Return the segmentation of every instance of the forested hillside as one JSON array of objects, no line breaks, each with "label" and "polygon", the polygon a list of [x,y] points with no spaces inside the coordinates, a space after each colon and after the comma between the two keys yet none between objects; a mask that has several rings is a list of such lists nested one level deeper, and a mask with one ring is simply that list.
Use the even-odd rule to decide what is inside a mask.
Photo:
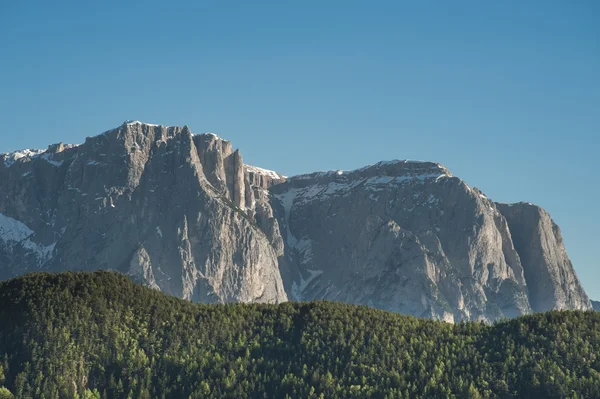
[{"label": "forested hillside", "polygon": [[359,306],[328,302],[288,303],[277,305],[196,305],[135,284],[124,276],[113,272],[69,273],[58,274],[32,274],[0,284],[0,397],[37,398],[292,398],[518,397],[600,398],[600,313],[575,311],[551,312],[522,317],[488,326],[480,323],[450,324],[400,315]]}]

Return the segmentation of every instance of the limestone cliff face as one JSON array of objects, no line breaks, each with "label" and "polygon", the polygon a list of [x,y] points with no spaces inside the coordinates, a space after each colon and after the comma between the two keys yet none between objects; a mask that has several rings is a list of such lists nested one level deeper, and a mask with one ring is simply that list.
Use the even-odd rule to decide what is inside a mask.
[{"label": "limestone cliff face", "polygon": [[576,275],[572,264],[567,255],[563,242],[560,229],[554,222],[546,211],[539,207],[528,203],[519,203],[515,204],[498,204],[498,208],[507,220],[513,236],[513,241],[525,269],[525,276],[528,283],[529,298],[533,310],[539,312],[554,309],[591,309],[591,303]]},{"label": "limestone cliff face", "polygon": [[511,317],[530,312],[523,270],[506,222],[492,201],[454,176],[444,167],[436,163],[397,161],[381,163],[351,172],[331,172],[292,177],[284,183],[272,188],[272,202],[285,229],[287,254],[298,271],[285,283],[290,297],[296,299],[310,299],[319,298],[365,304],[388,310],[451,321],[466,319],[491,320],[506,316]]},{"label": "limestone cliff face", "polygon": [[409,314],[451,321],[470,319],[488,321],[551,309],[591,309],[591,304],[574,272],[563,245],[559,229],[542,208],[530,206],[531,215],[517,213],[522,204],[510,206],[494,203],[476,188],[471,188],[441,165],[427,162],[390,161],[348,172],[337,171],[297,176],[272,187],[270,200],[282,226],[289,272],[284,281],[289,297],[295,299],[329,299],[368,305]]},{"label": "limestone cliff face", "polygon": [[564,249],[559,230],[545,211],[532,205],[498,205],[436,163],[407,161],[383,162],[352,171],[321,172],[287,178],[275,172],[244,164],[240,151],[214,134],[193,135],[187,127],[169,127],[131,122],[91,138],[77,146],[57,144],[45,151],[25,150],[0,156],[0,278],[4,279],[35,270],[116,269],[167,293],[202,302],[273,302],[320,299],[350,302],[419,316],[447,320],[493,320],[549,309],[591,309],[591,304],[579,282]]},{"label": "limestone cliff face", "polygon": [[132,122],[86,140],[82,145],[28,155],[14,161],[15,154],[6,154],[0,166],[0,182],[2,189],[0,200],[1,226],[16,224],[24,233],[17,239],[3,239],[0,251],[0,278],[6,278],[34,270],[69,270],[116,269],[137,277],[151,286],[181,297],[204,302],[279,302],[287,300],[278,269],[277,252],[266,235],[244,211],[245,186],[242,159],[239,151],[232,151],[230,143],[211,134],[192,135],[188,128],[158,126]]}]

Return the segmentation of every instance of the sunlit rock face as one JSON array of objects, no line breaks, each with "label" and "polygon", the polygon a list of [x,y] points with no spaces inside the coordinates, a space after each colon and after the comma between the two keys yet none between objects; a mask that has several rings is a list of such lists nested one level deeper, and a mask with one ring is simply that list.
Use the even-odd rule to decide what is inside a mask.
[{"label": "sunlit rock face", "polygon": [[465,319],[486,320],[515,316],[531,312],[522,265],[513,244],[506,221],[492,201],[454,176],[442,165],[425,162],[393,161],[384,162],[354,171],[321,173],[294,177],[272,188],[272,201],[285,232],[287,253],[295,269],[285,283],[290,297],[297,299],[322,298],[363,304],[414,315],[452,321]]},{"label": "sunlit rock face", "polygon": [[161,126],[130,122],[95,137],[89,137],[82,145],[22,155],[5,154],[0,165],[0,213],[12,235],[0,242],[0,278],[6,278],[32,271],[115,269],[130,274],[151,286],[180,297],[203,302],[281,302],[287,300],[277,264],[278,253],[263,231],[245,211],[246,184],[241,153],[232,150],[230,143],[211,134],[194,135],[186,128]]},{"label": "sunlit rock face", "polygon": [[135,121],[90,138],[80,145],[52,145],[46,151],[28,150],[0,155],[0,278],[4,279],[32,271],[117,269],[156,289],[198,302],[274,302],[323,299],[363,304],[392,311],[455,322],[461,320],[495,320],[550,309],[591,309],[591,304],[577,278],[565,250],[559,230],[544,210],[531,204],[497,204],[437,163],[409,161],[382,162],[352,171],[321,172],[287,178],[279,173],[244,164],[240,150],[234,150],[231,143],[213,134],[191,134],[190,129],[147,124]]}]

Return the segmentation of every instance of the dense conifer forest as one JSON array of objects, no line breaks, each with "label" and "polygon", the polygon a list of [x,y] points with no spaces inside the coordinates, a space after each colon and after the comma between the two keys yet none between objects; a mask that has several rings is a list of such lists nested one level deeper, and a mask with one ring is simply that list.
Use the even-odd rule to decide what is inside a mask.
[{"label": "dense conifer forest", "polygon": [[556,311],[523,317],[490,325],[468,322],[455,325],[394,314],[365,307],[330,302],[286,303],[278,305],[238,304],[216,305],[193,304],[132,283],[126,276],[111,272],[78,273],[69,272],[58,274],[37,273],[0,283],[0,398],[325,398],[508,398],[513,397],[600,398],[600,312]]}]

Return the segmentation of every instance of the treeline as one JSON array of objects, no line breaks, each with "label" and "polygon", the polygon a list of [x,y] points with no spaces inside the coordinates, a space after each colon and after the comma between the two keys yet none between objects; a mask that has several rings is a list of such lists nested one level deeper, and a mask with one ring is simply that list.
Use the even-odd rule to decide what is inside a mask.
[{"label": "treeline", "polygon": [[132,283],[127,277],[113,272],[75,273],[57,274],[38,273],[0,283],[0,398],[193,398],[511,398],[600,398],[600,313],[569,311],[543,313],[488,325],[469,322],[455,325],[410,317],[360,306],[326,302],[288,303],[277,305],[240,304],[212,305],[193,304]]}]

